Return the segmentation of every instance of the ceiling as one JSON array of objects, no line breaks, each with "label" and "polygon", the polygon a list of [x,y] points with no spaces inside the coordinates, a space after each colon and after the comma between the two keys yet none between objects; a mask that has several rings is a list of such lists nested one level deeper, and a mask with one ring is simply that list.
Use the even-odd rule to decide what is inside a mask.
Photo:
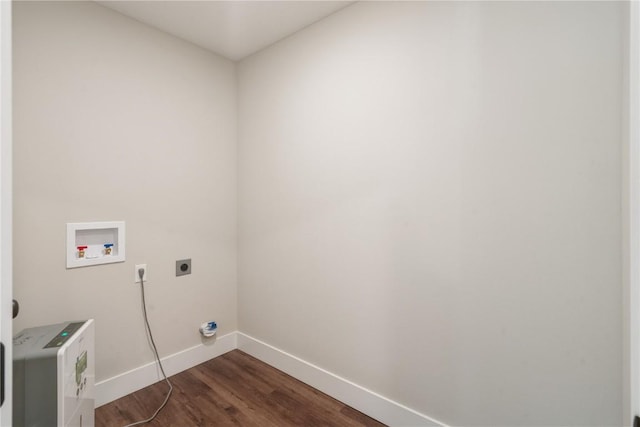
[{"label": "ceiling", "polygon": [[353,3],[349,1],[191,1],[187,0],[169,1],[106,1],[98,1],[98,3],[144,23],[193,43],[232,60],[240,60]]}]

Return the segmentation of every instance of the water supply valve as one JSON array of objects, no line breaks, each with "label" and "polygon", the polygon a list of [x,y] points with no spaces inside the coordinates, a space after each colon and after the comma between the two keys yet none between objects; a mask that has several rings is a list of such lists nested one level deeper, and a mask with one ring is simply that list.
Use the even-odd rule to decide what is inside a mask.
[{"label": "water supply valve", "polygon": [[85,256],[85,250],[89,247],[85,245],[86,246],[77,246],[78,252],[78,257],[80,258],[84,258]]},{"label": "water supply valve", "polygon": [[107,243],[105,244],[104,245],[104,254],[107,255],[111,255],[112,251],[112,247],[115,245],[112,243]]}]

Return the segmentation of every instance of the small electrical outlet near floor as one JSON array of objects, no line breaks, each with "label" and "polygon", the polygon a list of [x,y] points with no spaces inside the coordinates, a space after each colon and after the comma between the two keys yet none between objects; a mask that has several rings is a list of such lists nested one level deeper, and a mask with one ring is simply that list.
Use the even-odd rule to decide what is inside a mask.
[{"label": "small electrical outlet near floor", "polygon": [[135,279],[134,283],[140,283],[139,270],[140,268],[144,269],[144,272],[143,279],[145,283],[148,281],[148,269],[146,264],[138,264],[140,265],[135,265],[135,269],[134,273],[135,275]]}]

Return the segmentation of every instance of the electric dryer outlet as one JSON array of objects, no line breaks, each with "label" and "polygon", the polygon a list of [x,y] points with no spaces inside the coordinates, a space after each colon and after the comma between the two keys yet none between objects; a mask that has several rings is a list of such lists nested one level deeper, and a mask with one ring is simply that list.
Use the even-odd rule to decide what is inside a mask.
[{"label": "electric dryer outlet", "polygon": [[180,260],[176,261],[176,276],[181,276],[191,274],[191,259],[182,259],[184,260]]}]

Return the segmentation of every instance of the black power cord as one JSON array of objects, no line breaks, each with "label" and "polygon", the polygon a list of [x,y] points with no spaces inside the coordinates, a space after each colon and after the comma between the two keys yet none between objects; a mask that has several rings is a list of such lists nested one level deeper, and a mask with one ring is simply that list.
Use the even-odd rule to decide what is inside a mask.
[{"label": "black power cord", "polygon": [[138,271],[138,275],[140,279],[141,287],[142,305],[145,324],[156,360],[159,366],[164,379],[170,388],[163,402],[150,418],[126,425],[125,427],[130,427],[147,423],[155,419],[155,418],[166,405],[173,391],[173,387],[164,370],[152,333],[147,314],[144,287],[144,279],[143,279],[145,270],[141,267]]}]

